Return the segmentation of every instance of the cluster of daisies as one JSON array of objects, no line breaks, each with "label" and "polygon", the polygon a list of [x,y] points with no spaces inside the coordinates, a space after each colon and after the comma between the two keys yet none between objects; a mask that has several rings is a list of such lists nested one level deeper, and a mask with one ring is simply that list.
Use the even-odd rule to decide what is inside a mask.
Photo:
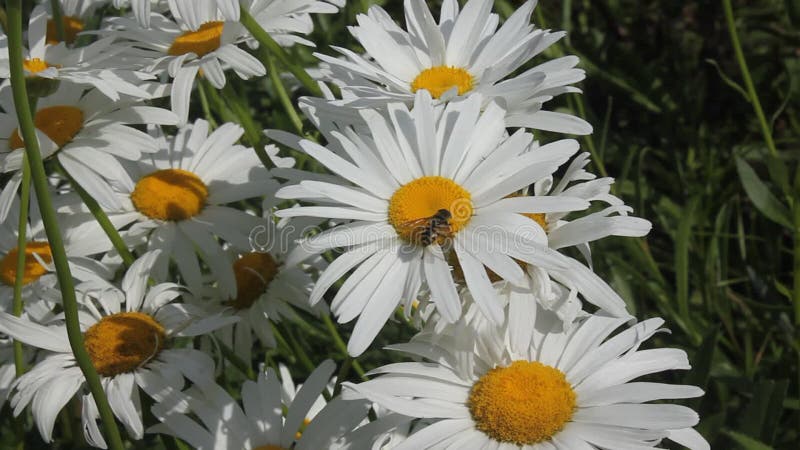
[{"label": "cluster of daisies", "polygon": [[[76,290],[84,344],[114,415],[130,439],[177,438],[198,449],[510,449],[565,450],[656,448],[667,439],[693,450],[710,448],[695,428],[700,418],[677,401],[703,395],[698,387],[638,380],[650,374],[691,368],[684,350],[646,347],[645,341],[666,330],[658,317],[637,322],[622,299],[592,268],[590,242],[610,236],[643,237],[652,227],[613,194],[613,180],[586,171],[590,158],[573,138],[540,143],[537,133],[591,134],[590,124],[570,114],[548,110],[546,103],[560,94],[581,92],[573,85],[585,77],[574,55],[543,61],[541,54],[565,34],[534,27],[530,0],[501,22],[491,0],[444,0],[436,17],[423,0],[404,0],[404,25],[374,5],[348,29],[363,51],[344,48],[322,49],[312,73],[323,96],[299,98],[297,106],[317,131],[302,136],[267,128],[256,144],[239,124],[193,118],[210,89],[230,91],[228,76],[258,80],[267,74],[263,43],[251,34],[253,22],[280,47],[309,46],[315,15],[341,13],[345,0],[62,0],[30,5],[23,64],[38,138]],[[107,447],[97,407],[69,345],[53,259],[35,196],[28,198],[25,154],[9,80],[8,39],[0,38],[0,167],[4,177],[0,199],[0,397],[17,416],[29,410],[43,440],[50,443],[61,410],[80,411],[85,441],[94,447]],[[415,329],[414,338],[388,347],[400,361],[371,369],[359,383],[345,381],[332,361],[326,359],[300,384],[281,363],[254,364],[285,338],[277,332],[309,317],[330,321],[331,313],[339,324],[353,323],[346,349],[352,359],[367,351],[386,324]],[[251,372],[249,379],[226,383],[223,366],[230,364]],[[12,341],[24,342],[22,357],[12,361]],[[12,314],[14,296],[24,299],[22,314]]]}]

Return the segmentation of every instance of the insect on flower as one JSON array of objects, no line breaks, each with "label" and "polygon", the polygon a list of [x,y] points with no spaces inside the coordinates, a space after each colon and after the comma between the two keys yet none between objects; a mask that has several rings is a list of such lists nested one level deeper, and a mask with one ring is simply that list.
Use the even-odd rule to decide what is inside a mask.
[{"label": "insect on flower", "polygon": [[449,221],[452,217],[451,211],[445,209],[439,209],[433,216],[411,220],[400,224],[400,228],[405,231],[403,234],[410,236],[412,241],[423,246],[428,246],[435,242],[441,244],[443,240],[451,237],[452,233]]}]

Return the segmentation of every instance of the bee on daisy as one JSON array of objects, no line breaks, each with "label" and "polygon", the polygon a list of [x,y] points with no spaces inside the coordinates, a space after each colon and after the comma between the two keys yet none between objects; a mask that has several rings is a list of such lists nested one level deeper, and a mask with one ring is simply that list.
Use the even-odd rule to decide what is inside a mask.
[{"label": "bee on daisy", "polygon": [[[134,439],[141,439],[144,433],[140,390],[157,401],[183,382],[184,378],[191,380],[213,379],[214,368],[210,357],[195,349],[174,347],[174,338],[198,336],[231,324],[236,318],[208,314],[189,305],[176,303],[182,294],[180,286],[173,283],[147,285],[151,269],[160,251],[144,253],[128,270],[119,287],[99,280],[81,283],[77,288],[82,308],[80,314],[84,343],[93,364],[99,374],[114,414]],[[40,433],[45,442],[51,442],[54,423],[59,412],[76,395],[80,396],[82,405],[82,421],[87,443],[105,449],[105,441],[96,423],[99,417],[92,395],[83,392],[84,379],[71,350],[62,317],[42,324],[0,312],[0,332],[33,347],[47,351],[46,355],[25,374],[15,380],[11,387],[10,405],[17,416],[29,405]]]},{"label": "bee on daisy", "polygon": [[293,262],[338,246],[347,249],[320,276],[310,296],[315,305],[332,284],[354,268],[333,299],[330,307],[341,323],[358,318],[348,347],[351,355],[358,355],[366,349],[399,304],[409,307],[424,284],[429,288],[432,300],[445,321],[454,322],[461,316],[461,304],[446,253],[454,252],[466,285],[486,316],[500,323],[502,311],[495,301],[487,268],[502,278],[521,285],[526,279],[518,260],[542,268],[557,281],[580,293],[590,302],[618,317],[630,317],[621,298],[584,265],[549,248],[545,231],[523,214],[581,211],[590,205],[585,199],[566,196],[508,196],[552,174],[579,150],[575,140],[563,140],[540,146],[523,130],[507,136],[504,109],[492,102],[487,107],[477,94],[437,111],[427,90],[417,92],[413,110],[409,111],[404,104],[390,104],[386,116],[372,110],[361,111],[371,134],[361,136],[352,129],[330,132],[333,139],[328,148],[306,140],[292,140],[283,133],[267,134],[303,151],[341,178],[336,182],[308,180],[281,188],[277,197],[323,204],[278,210],[278,217],[308,216],[348,221],[302,243]]},{"label": "bee on daisy", "polygon": [[438,104],[478,94],[484,99],[484,106],[493,100],[507,110],[507,126],[529,128],[575,134],[590,134],[593,128],[585,121],[572,115],[543,109],[544,103],[560,94],[581,91],[572,84],[584,79],[584,71],[576,68],[578,57],[567,56],[545,62],[512,77],[526,63],[563,37],[565,33],[534,28],[530,21],[536,1],[527,1],[498,28],[498,15],[491,13],[493,1],[489,0],[469,0],[461,10],[456,0],[443,1],[438,23],[423,0],[404,0],[406,29],[399,27],[388,13],[378,6],[371,6],[367,14],[357,15],[358,25],[348,28],[366,52],[362,55],[345,48],[334,47],[343,57],[337,58],[322,54],[315,55],[323,61],[322,79],[334,83],[343,91],[342,98],[333,104],[362,108],[385,108],[392,102],[413,103],[415,92],[427,90]]}]

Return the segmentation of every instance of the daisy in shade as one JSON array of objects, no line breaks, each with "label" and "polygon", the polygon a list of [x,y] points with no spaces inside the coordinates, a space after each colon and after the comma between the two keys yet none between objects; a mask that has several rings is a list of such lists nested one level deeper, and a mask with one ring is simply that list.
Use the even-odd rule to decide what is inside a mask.
[{"label": "daisy in shade", "polygon": [[[256,227],[262,224],[261,218],[242,210],[224,205],[260,196],[276,189],[275,183],[252,149],[236,144],[245,131],[239,126],[227,122],[209,134],[209,123],[199,119],[195,123],[180,128],[174,137],[159,136],[158,140],[161,150],[144,158],[136,164],[130,164],[109,183],[115,190],[120,208],[107,210],[109,217],[121,228],[131,225],[122,232],[130,240],[144,239],[149,249],[162,249],[154,270],[154,277],[159,280],[167,280],[170,259],[174,260],[183,282],[196,296],[203,292],[203,280],[199,257],[204,261],[216,281],[221,294],[225,299],[236,298],[236,278],[230,261],[226,256],[220,238],[235,248],[250,248],[249,236]],[[276,151],[273,145],[269,152]]]},{"label": "daisy in shade", "polygon": [[514,73],[534,57],[564,36],[564,32],[535,29],[530,20],[536,1],[527,1],[498,28],[498,16],[491,13],[492,0],[469,0],[460,12],[457,0],[444,0],[437,24],[424,0],[404,0],[406,29],[400,28],[385,10],[377,6],[371,7],[366,15],[357,16],[358,26],[351,27],[350,31],[367,52],[363,56],[345,48],[333,47],[344,56],[340,58],[316,54],[328,67],[323,69],[323,77],[337,84],[343,90],[343,99],[335,103],[349,106],[381,108],[390,102],[413,102],[415,91],[426,90],[440,103],[480,93],[486,102],[495,101],[508,111],[507,127],[523,127],[576,134],[590,134],[593,128],[582,119],[567,114],[543,110],[543,104],[559,94],[581,91],[570,85],[584,79],[584,71],[574,68],[579,60],[574,56],[567,56],[543,63],[512,77]]},{"label": "daisy in shade", "polygon": [[[650,319],[616,333],[626,320],[602,315],[592,315],[576,323],[566,331],[561,320],[541,307],[537,307],[535,321],[516,328],[513,306],[505,309],[505,324],[476,330],[465,321],[449,326],[440,334],[423,333],[406,343],[389,347],[430,361],[389,364],[373,371],[378,377],[360,384],[345,383],[343,398],[366,398],[398,414],[429,420],[431,424],[412,434],[394,449],[443,449],[447,448],[548,450],[553,449],[588,449],[653,448],[665,439],[673,440],[693,450],[707,450],[710,446],[692,427],[698,423],[698,414],[683,405],[647,402],[691,398],[703,395],[703,390],[693,386],[633,381],[641,377],[669,370],[689,370],[690,366],[685,352],[676,348],[640,349],[642,344],[661,329],[663,319]],[[536,306],[534,298],[513,299],[532,295],[524,291],[513,291],[506,286],[498,288],[499,301],[512,305],[517,299]]]},{"label": "daisy in shade", "polygon": [[[31,14],[27,32],[28,48],[23,48],[23,64],[27,78],[36,82],[31,85],[36,95],[46,95],[52,91],[59,81],[66,81],[87,87],[95,87],[111,100],[118,100],[122,94],[140,98],[149,98],[150,94],[139,87],[143,80],[155,78],[153,75],[135,71],[118,55],[125,48],[115,43],[113,37],[101,39],[79,49],[69,48],[65,42],[58,42],[52,34],[48,35],[48,13],[43,7],[37,6]],[[0,78],[10,78],[7,37],[3,33],[0,37]],[[72,24],[65,31],[65,37],[68,41],[79,33],[78,24]],[[52,27],[53,33],[56,27],[53,23]]]},{"label": "daisy in shade", "polygon": [[[298,44],[314,47],[314,43],[300,36],[310,34],[313,30],[313,22],[310,14],[336,14],[340,8],[345,7],[345,0],[250,0],[245,2],[247,9],[263,28],[281,45],[287,47]],[[252,38],[247,42],[252,45],[257,45]]]},{"label": "daisy in shade", "polygon": [[[53,307],[60,302],[61,298],[51,252],[40,215],[35,195],[32,193],[28,223],[26,232],[25,261],[22,277],[22,297],[25,302],[25,314],[33,320],[39,321],[51,318]],[[91,256],[108,251],[112,246],[104,233],[91,215],[85,213],[67,215],[59,214],[58,218],[72,275],[77,282],[98,282],[113,278],[113,271],[91,258]],[[17,273],[17,259],[20,251],[17,245],[18,233],[19,199],[15,196],[11,204],[11,210],[6,220],[0,224],[0,311],[10,312]],[[81,201],[73,195],[53,195],[55,205],[73,204]]]},{"label": "daisy in shade", "polygon": [[[230,324],[235,318],[210,315],[189,305],[174,303],[181,295],[180,287],[169,282],[148,287],[149,270],[158,255],[158,251],[145,254],[130,267],[122,281],[121,289],[104,282],[83,283],[77,287],[83,308],[80,317],[85,346],[101,380],[113,412],[133,439],[140,439],[144,433],[139,389],[157,401],[170,390],[183,385],[184,377],[194,380],[213,377],[213,363],[207,355],[194,349],[172,347],[172,338],[198,336]],[[99,417],[92,395],[83,391],[84,379],[70,348],[65,326],[58,319],[44,326],[0,312],[0,331],[28,345],[48,351],[47,355],[12,385],[11,406],[17,416],[29,405],[38,428],[45,442],[50,442],[54,421],[60,411],[76,393],[82,396],[82,419],[87,443],[105,448],[105,443],[96,423]]]},{"label": "daisy in shade", "polygon": [[[162,423],[153,427],[149,431],[176,436],[198,450],[210,450],[224,448],[251,450],[295,449],[300,450],[334,449],[339,448],[338,442],[342,435],[353,428],[366,417],[369,406],[365,401],[335,399],[325,405],[311,420],[307,420],[309,410],[325,388],[335,369],[334,362],[327,360],[314,370],[291,401],[287,403],[282,402],[280,381],[272,369],[260,373],[257,381],[245,381],[241,390],[242,406],[237,403],[225,390],[213,383],[202,383],[154,407],[153,412]],[[285,406],[286,416],[281,414]]]},{"label": "daisy in shade", "polygon": [[[231,327],[220,330],[216,335],[245,361],[251,361],[254,344],[253,335],[264,347],[275,348],[276,344],[271,325],[285,319],[292,321],[298,319],[296,308],[315,315],[328,314],[322,302],[312,309],[307,301],[313,285],[312,273],[323,267],[324,260],[317,258],[302,267],[298,265],[286,265],[285,260],[296,238],[305,228],[296,223],[275,224],[272,217],[267,217],[250,234],[251,247],[250,251],[227,249],[225,256],[232,267],[236,283],[236,294],[230,297],[219,292],[218,285],[212,296],[221,308],[234,310],[241,320]],[[263,192],[267,199],[265,205],[276,202],[274,194],[279,187],[276,182],[273,189]]]},{"label": "daisy in shade", "polygon": [[386,117],[373,110],[361,111],[371,133],[361,136],[351,130],[330,133],[335,140],[328,148],[281,133],[267,132],[271,137],[302,150],[342,178],[333,182],[309,180],[280,189],[278,197],[324,204],[284,209],[275,213],[280,217],[309,216],[349,221],[304,241],[290,262],[337,247],[346,249],[321,275],[310,296],[314,305],[335,281],[355,268],[335,296],[330,307],[342,324],[358,317],[348,348],[353,356],[363,352],[401,301],[407,309],[425,282],[444,321],[456,321],[461,314],[461,304],[445,253],[454,251],[468,288],[485,314],[499,324],[503,313],[496,301],[485,266],[503,279],[524,284],[525,275],[517,260],[543,268],[550,276],[584,295],[587,300],[616,316],[629,317],[623,301],[606,284],[581,263],[549,248],[542,228],[521,213],[567,212],[585,209],[589,203],[581,198],[537,196],[506,197],[553,173],[579,149],[576,140],[563,140],[539,147],[523,129],[508,137],[503,109],[491,102],[484,110],[480,95],[449,104],[437,114],[427,90],[418,91],[414,108],[410,113],[404,104],[390,104]]},{"label": "daisy in shade", "polygon": [[[80,87],[65,82],[52,95],[38,99],[34,120],[42,157],[56,159],[66,172],[102,205],[109,208],[120,207],[115,195],[108,185],[107,178],[113,178],[124,171],[118,159],[135,161],[140,159],[143,154],[158,151],[157,141],[146,133],[129,126],[148,124],[175,125],[178,119],[171,111],[146,105],[137,99],[126,98],[112,103],[99,91],[94,89],[86,91]],[[14,173],[0,194],[0,220],[8,214],[10,202],[16,194],[22,178],[21,170],[24,152],[24,143],[18,131],[18,123],[10,90],[8,86],[0,90],[0,105],[6,113],[0,113],[0,171]],[[156,97],[164,94],[164,86],[149,83],[146,87]]]}]

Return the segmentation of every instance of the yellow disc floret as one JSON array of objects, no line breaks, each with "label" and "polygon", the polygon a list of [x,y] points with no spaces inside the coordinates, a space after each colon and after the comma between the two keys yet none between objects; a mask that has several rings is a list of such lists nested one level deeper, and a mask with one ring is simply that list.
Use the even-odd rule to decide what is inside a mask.
[{"label": "yellow disc floret", "polygon": [[167,52],[170,55],[176,56],[194,52],[199,58],[220,48],[224,24],[222,21],[213,21],[202,24],[196,31],[187,31],[176,37]]},{"label": "yellow disc floret", "polygon": [[[41,131],[60,147],[62,147],[73,139],[76,134],[82,129],[84,116],[82,111],[76,107],[64,105],[43,108],[37,111],[34,120],[36,128]],[[9,148],[16,149],[24,148],[24,142],[20,136],[16,128],[9,138]]]},{"label": "yellow disc floret", "polygon": [[546,214],[542,213],[525,213],[523,215],[538,223],[546,232],[548,228],[546,217]]},{"label": "yellow disc floret", "polygon": [[[22,277],[22,284],[25,285],[35,281],[47,272],[47,269],[37,260],[36,255],[44,262],[48,264],[52,263],[52,256],[50,248],[47,242],[41,242],[33,241],[27,243],[25,249],[25,256],[24,271]],[[5,255],[0,262],[0,278],[5,285],[14,286],[17,272],[17,260],[19,253],[18,248],[14,248]]]},{"label": "yellow disc floret", "polygon": [[61,67],[58,65],[50,64],[43,60],[39,58],[32,58],[30,59],[25,59],[23,62],[23,68],[27,71],[34,75],[47,69],[51,67]]},{"label": "yellow disc floret", "polygon": [[123,312],[103,317],[100,321],[90,327],[84,334],[85,346],[96,369],[99,374],[108,377],[131,371],[142,366],[157,355],[164,346],[166,336],[164,328],[150,315],[138,312]]},{"label": "yellow disc floret", "polygon": [[448,222],[450,234],[454,234],[465,227],[473,215],[473,211],[470,192],[452,180],[441,176],[426,176],[412,181],[399,188],[392,196],[389,203],[389,221],[394,227],[399,235],[408,241],[415,241],[414,236],[419,225],[409,226],[423,219],[430,218],[440,210],[445,209],[451,214]]},{"label": "yellow disc floret", "polygon": [[576,406],[576,395],[562,372],[555,368],[536,362],[522,360],[513,362],[510,366],[494,368],[481,377],[472,387],[468,401],[468,406],[476,427],[494,440],[519,445],[531,445],[548,440],[562,429],[571,418]]},{"label": "yellow disc floret", "polygon": [[143,177],[138,181],[134,190],[130,197],[135,208],[147,217],[160,220],[177,221],[186,220],[199,214],[205,206],[208,195],[208,188],[198,176],[191,172],[180,169],[164,169],[152,173]]},{"label": "yellow disc floret", "polygon": [[228,304],[237,309],[247,309],[265,292],[270,283],[277,275],[279,266],[269,253],[250,252],[244,255],[235,262],[233,266],[237,287],[237,295],[235,299],[231,299]]},{"label": "yellow disc floret", "polygon": [[472,90],[474,81],[472,75],[464,69],[450,66],[438,66],[423,70],[411,83],[411,90],[416,93],[419,89],[424,89],[428,90],[433,98],[438,98],[446,92],[454,87],[458,87],[458,94],[462,95]]},{"label": "yellow disc floret", "polygon": [[[76,40],[77,36],[84,28],[84,23],[79,18],[72,16],[63,16],[64,43],[72,44]],[[53,19],[49,19],[47,23],[46,42],[52,45],[58,44],[60,41],[57,37],[57,33],[55,21]]]}]

